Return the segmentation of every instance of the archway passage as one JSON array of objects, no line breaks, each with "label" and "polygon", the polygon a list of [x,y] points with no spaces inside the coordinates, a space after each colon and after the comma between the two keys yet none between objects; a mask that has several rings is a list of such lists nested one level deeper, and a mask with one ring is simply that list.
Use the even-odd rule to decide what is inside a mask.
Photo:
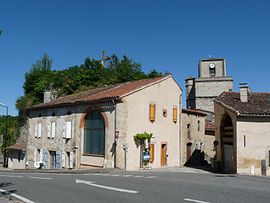
[{"label": "archway passage", "polygon": [[235,173],[234,166],[235,161],[234,154],[234,134],[232,121],[230,117],[231,116],[225,115],[222,120],[221,129],[221,136],[222,150],[223,168],[224,173]]},{"label": "archway passage", "polygon": [[85,154],[96,155],[104,156],[105,152],[105,123],[103,117],[100,112],[96,111],[95,111],[88,113],[85,119],[84,134],[84,152]]}]

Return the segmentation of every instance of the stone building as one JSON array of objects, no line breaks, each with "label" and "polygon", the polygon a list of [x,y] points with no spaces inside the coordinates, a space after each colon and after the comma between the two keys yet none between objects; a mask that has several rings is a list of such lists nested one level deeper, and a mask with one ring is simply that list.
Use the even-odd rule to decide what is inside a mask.
[{"label": "stone building", "polygon": [[249,92],[247,85],[240,86],[240,93],[234,92],[225,92],[218,97],[215,101],[215,121],[216,129],[215,134],[217,142],[217,159],[220,163],[221,171],[227,173],[246,173],[259,175],[264,174],[270,175],[270,143],[269,145],[270,137],[270,93],[265,93]]},{"label": "stone building", "polygon": [[215,58],[210,58],[208,59],[203,59],[199,61],[198,70],[198,78],[190,77],[186,79],[186,108],[205,110],[205,111],[214,112],[214,102],[213,104],[214,99],[218,97],[222,92],[232,91],[233,85],[233,81],[232,77],[226,75],[226,66],[225,59]]},{"label": "stone building", "polygon": [[202,112],[196,110],[188,109],[182,109],[182,122],[181,143],[181,164],[190,166],[195,165],[204,165],[204,154],[205,132],[205,116],[207,115]]},{"label": "stone building", "polygon": [[[167,166],[180,166],[180,130],[181,104],[182,91],[171,75],[167,76],[124,83],[90,90],[76,94],[62,97],[49,101],[46,94],[46,102],[29,109],[29,115],[28,124],[29,130],[27,146],[27,160],[29,168],[38,167],[43,164],[45,168],[72,168],[99,167],[108,168],[115,167],[130,170],[136,170],[140,168],[140,147],[137,146],[134,140],[134,134],[146,132],[154,134],[150,142],[150,166],[156,168]],[[124,148],[128,148],[125,155]]]}]

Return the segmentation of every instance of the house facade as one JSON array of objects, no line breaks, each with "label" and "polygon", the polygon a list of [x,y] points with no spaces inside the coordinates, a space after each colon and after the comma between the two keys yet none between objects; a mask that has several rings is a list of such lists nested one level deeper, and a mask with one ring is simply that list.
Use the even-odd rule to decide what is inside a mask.
[{"label": "house facade", "polygon": [[205,134],[205,120],[206,114],[203,113],[199,111],[190,109],[182,109],[182,123],[181,144],[181,155],[182,165],[191,166],[202,165],[204,164]]},{"label": "house facade", "polygon": [[234,92],[225,92],[218,97],[215,101],[215,121],[216,129],[215,133],[217,144],[217,159],[219,162],[221,171],[227,173],[240,173],[262,175],[270,175],[270,146],[269,142],[270,138],[270,93],[265,93],[249,92],[248,88],[245,84],[240,87],[240,93]]},{"label": "house facade", "polygon": [[157,168],[165,166],[180,166],[180,124],[182,91],[171,75],[167,76],[124,83],[90,90],[73,95],[61,97],[50,101],[47,94],[45,103],[32,107],[29,111],[28,127],[29,129],[27,147],[27,162],[29,168],[36,168],[40,167],[49,168],[68,168],[73,169],[93,167],[97,167],[110,168],[115,167],[130,170],[138,170],[141,166],[140,146],[137,146],[134,140],[134,134],[146,132],[154,134],[150,141],[149,148],[151,160],[150,167]]}]

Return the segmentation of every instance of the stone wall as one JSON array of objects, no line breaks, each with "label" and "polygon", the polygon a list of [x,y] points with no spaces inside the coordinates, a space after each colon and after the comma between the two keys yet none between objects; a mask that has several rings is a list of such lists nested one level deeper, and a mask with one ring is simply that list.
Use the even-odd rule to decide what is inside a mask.
[{"label": "stone wall", "polygon": [[[202,165],[203,165],[204,154],[205,148],[205,117],[203,116],[196,115],[194,114],[182,113],[182,122],[181,151],[181,165],[189,164]],[[188,161],[187,156],[187,144],[189,144],[191,148],[191,156]]]}]

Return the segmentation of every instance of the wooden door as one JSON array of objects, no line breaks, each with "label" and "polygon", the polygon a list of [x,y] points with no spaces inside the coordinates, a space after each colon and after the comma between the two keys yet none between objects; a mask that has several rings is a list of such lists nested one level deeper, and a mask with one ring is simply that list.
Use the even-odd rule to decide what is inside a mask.
[{"label": "wooden door", "polygon": [[166,166],[167,164],[167,144],[161,144],[161,166]]}]

